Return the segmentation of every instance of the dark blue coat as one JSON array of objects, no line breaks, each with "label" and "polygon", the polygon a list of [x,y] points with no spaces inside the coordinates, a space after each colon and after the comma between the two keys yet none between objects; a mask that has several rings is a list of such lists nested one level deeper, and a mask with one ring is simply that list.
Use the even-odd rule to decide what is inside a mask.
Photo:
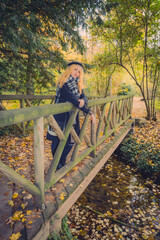
[{"label": "dark blue coat", "polygon": [[[80,96],[80,97],[72,93],[72,92],[66,83],[60,88],[60,96],[59,103],[70,102],[76,107],[80,109],[80,110],[84,112],[84,114],[87,114],[91,112],[90,108],[87,107],[88,100],[83,91],[82,92]],[[65,112],[67,113],[63,113],[54,115],[54,117],[57,122],[62,130],[65,128],[70,116],[71,112]],[[74,127],[76,131],[78,135],[80,131],[79,118],[79,114],[77,114],[76,119],[74,126]],[[53,141],[56,136],[54,136],[50,134],[52,130],[52,129],[49,125],[49,130],[51,130],[47,132],[47,139]],[[79,99],[83,99],[85,103],[83,107],[81,108],[79,108]]]}]

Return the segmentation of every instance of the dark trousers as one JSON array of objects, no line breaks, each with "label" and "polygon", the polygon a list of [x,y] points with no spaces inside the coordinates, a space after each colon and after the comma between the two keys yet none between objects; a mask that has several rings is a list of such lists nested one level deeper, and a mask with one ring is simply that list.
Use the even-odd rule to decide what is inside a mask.
[{"label": "dark trousers", "polygon": [[[66,144],[62,153],[61,157],[57,166],[57,170],[64,166],[66,162],[66,158],[69,153],[71,150],[73,145],[71,144],[69,140],[67,140]],[[59,142],[59,141],[58,137],[54,137],[53,142],[52,140],[51,148],[53,157],[54,159],[54,155],[58,146]]]}]

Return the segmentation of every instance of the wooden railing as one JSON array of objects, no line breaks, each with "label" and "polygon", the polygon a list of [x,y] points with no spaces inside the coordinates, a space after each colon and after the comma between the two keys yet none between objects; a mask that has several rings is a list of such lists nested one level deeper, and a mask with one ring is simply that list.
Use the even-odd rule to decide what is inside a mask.
[{"label": "wooden railing", "polygon": [[[76,133],[73,127],[73,124],[79,109],[75,108],[71,103],[55,104],[26,108],[4,111],[0,111],[0,127],[2,127],[33,120],[34,122],[34,165],[35,163],[34,183],[31,182],[0,161],[0,171],[8,177],[13,182],[17,184],[35,196],[37,200],[37,206],[43,207],[45,192],[68,172],[87,156],[90,155],[95,156],[97,149],[109,136],[114,135],[118,128],[124,124],[131,116],[132,109],[133,95],[129,95],[127,96],[111,97],[89,100],[88,106],[91,107],[96,115],[96,123],[91,123],[89,115],[81,117],[81,130],[79,136]],[[46,176],[44,176],[44,118],[46,118],[51,126],[55,130],[60,141],[57,148],[54,158],[51,163]],[[75,141],[75,143],[70,161],[62,168],[56,171],[57,166],[69,135],[71,134]],[[63,133],[54,118],[54,115],[60,113],[68,112],[71,111],[70,118]],[[85,150],[80,148],[85,145]]]},{"label": "wooden railing", "polygon": [[42,100],[51,100],[51,104],[53,103],[54,97],[53,95],[0,95],[0,104],[1,110],[6,110],[6,109],[3,104],[3,101],[9,100],[11,101],[15,100],[19,101],[19,104],[20,108],[29,107],[33,106],[32,101],[37,101],[37,104],[35,105],[39,106],[40,105]]},{"label": "wooden railing", "polygon": [[[51,104],[53,103],[55,98],[55,94],[53,95],[0,95],[0,112],[6,110],[12,109],[10,106],[11,103],[11,105],[15,102],[14,107],[13,109],[17,108],[17,109],[22,108],[36,106],[38,106],[46,104]],[[23,133],[24,134],[29,130],[33,129],[33,127],[30,123],[32,122],[30,121],[26,121],[28,122],[16,124],[17,126]],[[88,96],[88,99],[93,99],[100,98],[100,96]],[[9,107],[7,106],[8,105],[9,105]],[[16,108],[15,106],[16,104]]]},{"label": "wooden railing", "polygon": [[[53,95],[0,95],[0,111],[8,110],[8,107],[5,105],[9,105],[6,103],[11,103],[16,102],[16,108],[14,104],[14,109],[17,108],[22,108],[36,106],[42,105],[46,104],[46,101],[49,101],[49,104],[52,104],[55,98],[55,96]],[[28,121],[24,123],[17,124],[18,128],[24,133],[32,128],[32,126],[30,126],[30,121]]]}]

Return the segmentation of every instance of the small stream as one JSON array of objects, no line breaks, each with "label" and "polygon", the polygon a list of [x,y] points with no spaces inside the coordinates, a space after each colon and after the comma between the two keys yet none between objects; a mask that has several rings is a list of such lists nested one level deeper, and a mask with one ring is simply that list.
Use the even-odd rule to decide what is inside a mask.
[{"label": "small stream", "polygon": [[112,156],[90,184],[85,191],[74,205],[68,214],[69,222],[73,236],[79,239],[92,239],[96,240],[101,239],[110,239],[108,240],[117,239],[147,239],[149,240],[160,239],[160,186],[155,184],[149,179],[144,179],[133,169],[129,166],[117,160],[115,156]]}]

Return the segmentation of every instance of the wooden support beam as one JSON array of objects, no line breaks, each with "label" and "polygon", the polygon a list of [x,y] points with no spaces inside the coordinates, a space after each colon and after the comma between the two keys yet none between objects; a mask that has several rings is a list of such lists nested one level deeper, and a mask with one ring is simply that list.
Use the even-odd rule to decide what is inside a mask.
[{"label": "wooden support beam", "polygon": [[65,138],[65,140],[61,140],[58,145],[57,149],[55,153],[54,158],[52,161],[47,174],[46,179],[46,183],[47,183],[51,182],[57,167],[59,161],[64,148],[69,135],[74,122],[77,114],[79,110],[77,108],[71,115],[69,120],[68,121],[66,128],[64,132]]},{"label": "wooden support beam", "polygon": [[39,188],[32,183],[27,180],[27,179],[23,177],[12,169],[4,164],[4,163],[0,161],[0,172],[8,177],[9,180],[26,190],[32,194],[36,196],[40,197],[40,192]]},{"label": "wooden support beam", "polygon": [[[21,99],[20,102],[20,108],[24,108],[25,107],[24,100],[25,99]],[[21,123],[21,127],[23,130],[23,136],[25,133],[25,123],[23,122]]]},{"label": "wooden support beam", "polygon": [[102,115],[100,109],[100,107],[98,106],[96,106],[96,112],[98,117],[101,122],[102,119]]},{"label": "wooden support beam", "polygon": [[78,136],[73,126],[71,129],[71,132],[70,132],[76,143],[77,144],[81,144],[81,141]]},{"label": "wooden support beam", "polygon": [[0,111],[3,111],[7,109],[3,106],[3,105],[1,101],[0,102]]},{"label": "wooden support beam", "polygon": [[[83,138],[84,137],[86,128],[89,120],[89,115],[88,113],[85,117],[84,122],[83,122],[79,136],[81,143]],[[71,161],[75,162],[76,160],[77,155],[80,147],[82,145],[78,144],[80,145],[76,145],[74,149],[71,157]]]},{"label": "wooden support beam", "polygon": [[25,99],[26,104],[30,107],[32,107],[32,106],[29,100],[27,99]]},{"label": "wooden support beam", "polygon": [[65,140],[65,137],[61,129],[55,119],[51,114],[50,116],[46,118],[48,123],[52,128],[57,136],[60,140]]},{"label": "wooden support beam", "polygon": [[92,145],[90,140],[88,136],[85,134],[84,137],[85,142],[86,142],[88,147],[92,147],[90,146]]},{"label": "wooden support beam", "polygon": [[[96,125],[96,120],[95,122],[91,121],[91,142],[94,147],[96,144],[96,130],[97,132]],[[93,158],[96,154],[96,148],[94,148],[93,153],[92,151],[91,155]],[[93,114],[97,113],[96,112],[96,108],[94,105],[93,110]]]},{"label": "wooden support beam", "polygon": [[43,119],[41,116],[41,118],[34,120],[34,154],[35,172],[35,183],[38,187],[39,188],[41,193],[41,197],[36,198],[37,205],[38,207],[42,207],[42,205],[44,202],[44,143],[43,128],[44,122],[43,124]]},{"label": "wooden support beam", "polygon": [[110,123],[111,117],[113,106],[113,102],[111,102],[110,105],[108,114],[105,121],[106,121],[106,125],[104,131],[104,135],[107,135],[107,133]]},{"label": "wooden support beam", "polygon": [[103,107],[102,113],[101,114],[101,118],[98,125],[96,135],[96,136],[97,141],[101,130],[101,129],[104,117],[106,113],[106,109],[107,105],[106,103]]}]

